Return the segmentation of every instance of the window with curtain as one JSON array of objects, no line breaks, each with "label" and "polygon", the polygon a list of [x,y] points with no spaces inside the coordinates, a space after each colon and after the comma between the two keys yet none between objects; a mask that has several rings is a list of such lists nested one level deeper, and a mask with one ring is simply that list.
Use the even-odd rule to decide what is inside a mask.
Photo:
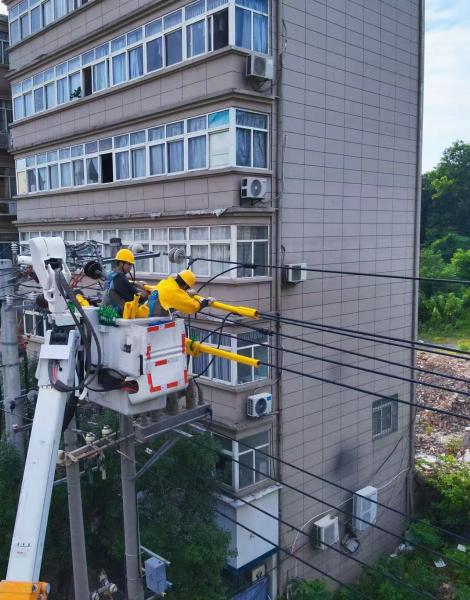
[{"label": "window with curtain", "polygon": [[129,154],[128,150],[123,152],[118,152],[115,154],[116,176],[116,180],[129,179]]},{"label": "window with curtain", "polygon": [[168,173],[179,172],[184,171],[184,141],[178,141],[168,142],[167,146],[168,150]]},{"label": "window with curtain", "polygon": [[69,101],[68,86],[68,82],[67,78],[57,79],[57,104],[61,104],[66,102]]},{"label": "window with curtain", "polygon": [[236,36],[235,34],[236,45],[243,48],[250,49],[252,45],[251,22],[251,11],[236,7],[235,20],[235,28]]},{"label": "window with curtain", "polygon": [[159,69],[163,68],[163,63],[162,42],[163,38],[159,36],[159,38],[149,41],[146,46],[147,56],[147,71],[150,72]]},{"label": "window with curtain", "polygon": [[32,169],[31,170],[27,170],[27,181],[28,191],[31,192],[35,192],[37,191],[36,180],[36,171]]},{"label": "window with curtain", "polygon": [[145,148],[139,148],[131,150],[132,170],[132,177],[136,178],[139,177],[146,177],[146,155]]},{"label": "window with curtain", "polygon": [[44,98],[43,87],[34,90],[34,111],[36,112],[40,112],[45,109],[44,108]]},{"label": "window with curtain", "polygon": [[31,12],[31,33],[35,33],[41,29],[41,7],[39,6],[37,7],[32,9]]},{"label": "window with curtain", "polygon": [[80,72],[72,73],[69,77],[69,91],[71,97],[73,95],[71,94],[76,94],[81,88],[81,76]]},{"label": "window with curtain", "polygon": [[73,181],[75,186],[79,186],[84,185],[85,181],[84,180],[84,169],[83,160],[74,160],[73,163]]},{"label": "window with curtain", "polygon": [[132,79],[143,76],[143,47],[139,46],[134,48],[129,51],[129,78]]},{"label": "window with curtain", "polygon": [[47,190],[47,169],[46,167],[45,167],[38,168],[37,174],[38,176],[38,187],[39,191],[42,191]]},{"label": "window with curtain", "polygon": [[112,62],[113,84],[116,85],[123,82],[127,80],[126,58],[126,54],[124,53],[113,57]]},{"label": "window with curtain", "polygon": [[253,48],[255,52],[267,54],[269,50],[268,43],[268,16],[262,15],[255,13],[253,16]]},{"label": "window with curtain", "polygon": [[201,136],[193,137],[188,139],[188,169],[191,170],[197,169],[206,168],[207,163],[206,156],[206,136],[205,135]]},{"label": "window with curtain", "polygon": [[67,1],[69,0],[55,0],[55,15],[56,19],[60,18],[66,15],[67,13]]},{"label": "window with curtain", "polygon": [[171,65],[182,61],[182,30],[180,29],[165,35],[165,49],[166,67]]},{"label": "window with curtain", "polygon": [[60,166],[61,183],[61,187],[71,187],[72,183],[71,168],[71,164],[69,163],[62,163]]},{"label": "window with curtain", "polygon": [[22,96],[14,98],[13,103],[15,119],[17,120],[23,118],[24,116],[24,101]]},{"label": "window with curtain", "polygon": [[59,187],[59,180],[58,165],[52,165],[48,167],[49,173],[49,185],[50,189],[55,189]]},{"label": "window with curtain", "polygon": [[165,173],[165,144],[160,144],[155,146],[151,146],[149,150],[150,154],[150,175],[160,175]]},{"label": "window with curtain", "polygon": [[98,157],[91,158],[87,158],[86,164],[87,166],[87,184],[95,184],[99,182],[99,164]]},{"label": "window with curtain", "polygon": [[30,92],[24,95],[24,113],[25,117],[31,116],[33,113],[33,99],[32,92]]},{"label": "window with curtain", "polygon": [[56,103],[56,90],[55,83],[50,83],[45,86],[46,106],[47,109],[54,107]]},{"label": "window with curtain", "polygon": [[187,57],[189,58],[204,53],[206,49],[205,47],[206,31],[205,20],[201,20],[188,26],[186,31],[187,39]]},{"label": "window with curtain", "polygon": [[42,7],[43,13],[43,27],[45,27],[49,24],[54,20],[54,10],[53,1],[51,0],[47,0],[47,1],[43,3]]},{"label": "window with curtain", "polygon": [[102,90],[108,87],[108,78],[107,61],[104,61],[94,65],[92,70],[93,76],[93,90],[94,92]]}]

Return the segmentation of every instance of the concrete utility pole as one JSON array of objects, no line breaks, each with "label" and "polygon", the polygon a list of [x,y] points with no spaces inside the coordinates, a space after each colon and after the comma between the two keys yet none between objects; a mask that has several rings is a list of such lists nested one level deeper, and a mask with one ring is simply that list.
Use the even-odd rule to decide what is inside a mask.
[{"label": "concrete utility pole", "polygon": [[[3,406],[5,418],[5,433],[7,441],[15,447],[23,460],[25,456],[24,435],[21,429],[23,425],[23,401],[21,395],[20,367],[17,334],[17,312],[12,302],[8,302],[8,296],[12,296],[14,292],[14,286],[8,282],[12,277],[12,260],[2,259],[0,263],[0,287],[1,309],[1,333],[0,337],[2,382],[3,388]],[[16,426],[20,428],[19,432],[14,432]]]},{"label": "concrete utility pole", "polygon": [[[71,545],[73,564],[74,594],[75,600],[90,600],[89,588],[83,514],[80,480],[80,462],[67,461],[66,468],[68,496],[68,502]],[[73,430],[75,427],[75,417],[70,422],[69,428],[64,433],[64,439],[65,453],[69,452],[77,447],[77,435]]]},{"label": "concrete utility pole", "polygon": [[133,433],[132,419],[124,415],[120,415],[120,424],[121,437],[126,438],[120,443],[121,461],[121,469],[123,512],[125,547],[126,571],[127,588],[128,600],[144,600],[144,593],[140,563],[140,550],[138,525],[137,502],[135,484],[136,469],[135,464],[135,440],[129,438]]}]

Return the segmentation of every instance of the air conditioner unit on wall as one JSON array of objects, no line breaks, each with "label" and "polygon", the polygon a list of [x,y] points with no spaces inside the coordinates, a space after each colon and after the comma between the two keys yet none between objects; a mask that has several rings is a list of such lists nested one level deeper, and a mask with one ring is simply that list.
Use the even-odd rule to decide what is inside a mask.
[{"label": "air conditioner unit on wall", "polygon": [[272,394],[267,392],[249,396],[247,399],[247,416],[255,418],[258,418],[272,413]]},{"label": "air conditioner unit on wall", "polygon": [[247,76],[265,80],[273,80],[274,76],[274,60],[270,57],[252,54],[248,56],[247,63]]},{"label": "air conditioner unit on wall", "polygon": [[267,179],[263,178],[251,177],[242,178],[241,183],[241,199],[247,199],[262,200],[266,197],[267,191]]},{"label": "air conditioner unit on wall", "polygon": [[307,264],[305,263],[295,263],[291,264],[284,265],[283,274],[284,283],[295,284],[305,281],[307,278],[307,270],[306,272]]},{"label": "air conditioner unit on wall", "polygon": [[338,517],[328,515],[313,523],[311,534],[311,540],[313,548],[323,550],[328,549],[328,545],[335,545],[339,540],[339,521]]},{"label": "air conditioner unit on wall", "polygon": [[353,516],[352,525],[355,531],[363,531],[369,528],[371,524],[375,524],[377,519],[377,507],[378,489],[372,486],[367,486],[354,493],[353,497]]}]

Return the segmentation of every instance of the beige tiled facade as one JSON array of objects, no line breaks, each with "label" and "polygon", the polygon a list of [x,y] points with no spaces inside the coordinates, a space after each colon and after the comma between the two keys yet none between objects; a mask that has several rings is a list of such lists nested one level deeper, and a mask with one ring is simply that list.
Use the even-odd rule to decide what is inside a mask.
[{"label": "beige tiled facade", "polygon": [[[414,274],[416,269],[420,124],[420,74],[422,20],[420,0],[270,0],[267,52],[274,57],[274,82],[259,84],[246,76],[246,60],[253,49],[242,48],[238,36],[236,11],[251,2],[213,1],[206,26],[216,13],[228,9],[227,44],[146,73],[144,52],[141,66],[129,59],[135,78],[85,94],[88,74],[69,81],[69,92],[77,91],[73,81],[80,81],[80,97],[46,109],[45,96],[25,100],[31,89],[56,81],[44,73],[74,59],[187,6],[188,2],[136,0],[92,0],[11,47],[11,82],[19,111],[30,113],[14,120],[12,135],[19,180],[18,223],[24,238],[39,231],[92,237],[93,232],[131,230],[155,248],[170,230],[185,227],[189,249],[205,227],[224,227],[230,260],[240,259],[244,239],[246,251],[273,264],[305,263],[319,269]],[[268,378],[256,379],[235,374],[229,383],[220,375],[202,380],[205,397],[213,403],[215,424],[235,438],[269,430],[271,449],[286,461],[355,491],[370,484],[379,488],[379,501],[400,509],[406,509],[407,471],[410,464],[410,414],[407,405],[399,404],[392,430],[373,436],[373,396],[368,392],[412,400],[410,385],[388,377],[389,373],[407,377],[409,370],[348,354],[348,350],[409,365],[411,354],[402,348],[284,324],[281,332],[299,338],[295,340],[271,336],[268,343],[283,342],[282,366],[320,378],[316,380],[272,368]],[[415,325],[415,291],[410,283],[363,277],[309,273],[307,282],[285,286],[280,268],[254,277],[231,274],[209,285],[206,293],[291,318],[412,339]],[[138,179],[116,180],[107,183],[90,181],[85,185],[51,189],[39,188],[39,169],[61,164],[54,152],[113,138],[146,130],[149,149],[150,132],[166,125],[227,111],[225,163],[217,163],[217,150],[212,148],[210,121],[206,121],[207,164],[190,171],[189,145],[184,170],[151,175],[149,163]],[[315,516],[328,510],[325,501],[349,511],[348,493],[285,466],[270,468],[283,481],[309,493],[309,498],[284,486],[280,493],[281,518],[308,533]],[[346,582],[358,572],[357,564],[330,550],[317,551],[301,535],[293,548],[302,559]],[[251,167],[242,166],[237,155],[237,110],[266,118],[268,135],[251,133]],[[362,545],[357,557],[368,562],[397,544],[395,539],[371,527],[359,535]],[[279,553],[280,569],[271,572],[272,588],[282,591],[290,577],[316,577],[316,571]],[[246,417],[247,395],[271,390],[275,399],[272,415],[257,419]],[[240,184],[242,177],[267,178],[267,195],[263,203],[240,200]],[[395,514],[379,509],[379,526],[400,532],[401,523]],[[280,546],[291,549],[296,532],[280,525]],[[109,78],[119,79],[118,67],[108,53]],[[99,150],[93,154],[103,179],[106,166]],[[264,0],[252,0],[261,27]],[[254,240],[268,227],[269,249]],[[341,534],[346,530],[348,515],[339,513]],[[71,181],[87,177],[72,166]],[[127,52],[149,43],[150,38],[129,45]],[[379,375],[358,371],[354,366],[378,369]],[[320,379],[361,388],[361,393]],[[276,557],[259,557],[272,569]],[[213,324],[197,319],[198,328],[214,328]],[[351,367],[322,362],[318,357],[345,363]],[[289,349],[311,354],[311,358],[290,354]],[[266,479],[253,489],[273,483]],[[279,363],[273,350],[269,361]],[[239,327],[229,333],[247,333]],[[264,151],[266,165],[258,158]],[[6,1],[10,10],[17,2]]]}]

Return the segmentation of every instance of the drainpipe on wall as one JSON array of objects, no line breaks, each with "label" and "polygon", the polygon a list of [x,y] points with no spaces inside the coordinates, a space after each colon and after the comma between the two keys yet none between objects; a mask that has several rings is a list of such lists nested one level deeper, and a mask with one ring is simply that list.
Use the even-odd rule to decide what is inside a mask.
[{"label": "drainpipe on wall", "polygon": [[[421,209],[421,179],[422,161],[423,105],[424,65],[425,25],[425,11],[424,0],[420,0],[419,7],[419,53],[418,76],[417,123],[416,151],[415,220],[415,237],[413,262],[415,276],[419,276],[420,254],[420,231]],[[409,432],[409,464],[407,492],[407,513],[414,515],[414,471],[413,471],[415,452],[415,427],[416,407],[410,407]],[[413,292],[412,339],[418,339],[418,306],[419,282],[414,281],[412,286]],[[416,402],[416,388],[415,384],[410,384],[410,396],[411,402]],[[411,350],[411,367],[416,367],[416,352]],[[411,378],[416,379],[415,371],[413,369]]]},{"label": "drainpipe on wall", "polygon": [[[275,28],[277,58],[276,71],[276,100],[275,104],[276,110],[276,158],[274,208],[274,234],[275,247],[274,258],[276,267],[280,267],[282,262],[281,243],[281,216],[283,185],[283,117],[282,94],[283,52],[283,35],[282,0],[278,0],[277,6]],[[282,459],[282,420],[283,416],[282,395],[282,350],[276,350],[276,357],[275,361],[276,369],[277,427],[277,456]],[[280,316],[282,306],[281,299],[282,272],[280,268],[276,268],[273,278],[274,312]],[[276,323],[276,348],[282,348],[281,325],[278,319]],[[281,568],[276,568],[277,578],[277,593],[281,593]],[[279,519],[282,519],[282,496],[283,492],[282,488],[279,492]],[[282,464],[278,462],[278,479],[283,482]],[[279,545],[282,545],[282,525],[279,521]]]}]

